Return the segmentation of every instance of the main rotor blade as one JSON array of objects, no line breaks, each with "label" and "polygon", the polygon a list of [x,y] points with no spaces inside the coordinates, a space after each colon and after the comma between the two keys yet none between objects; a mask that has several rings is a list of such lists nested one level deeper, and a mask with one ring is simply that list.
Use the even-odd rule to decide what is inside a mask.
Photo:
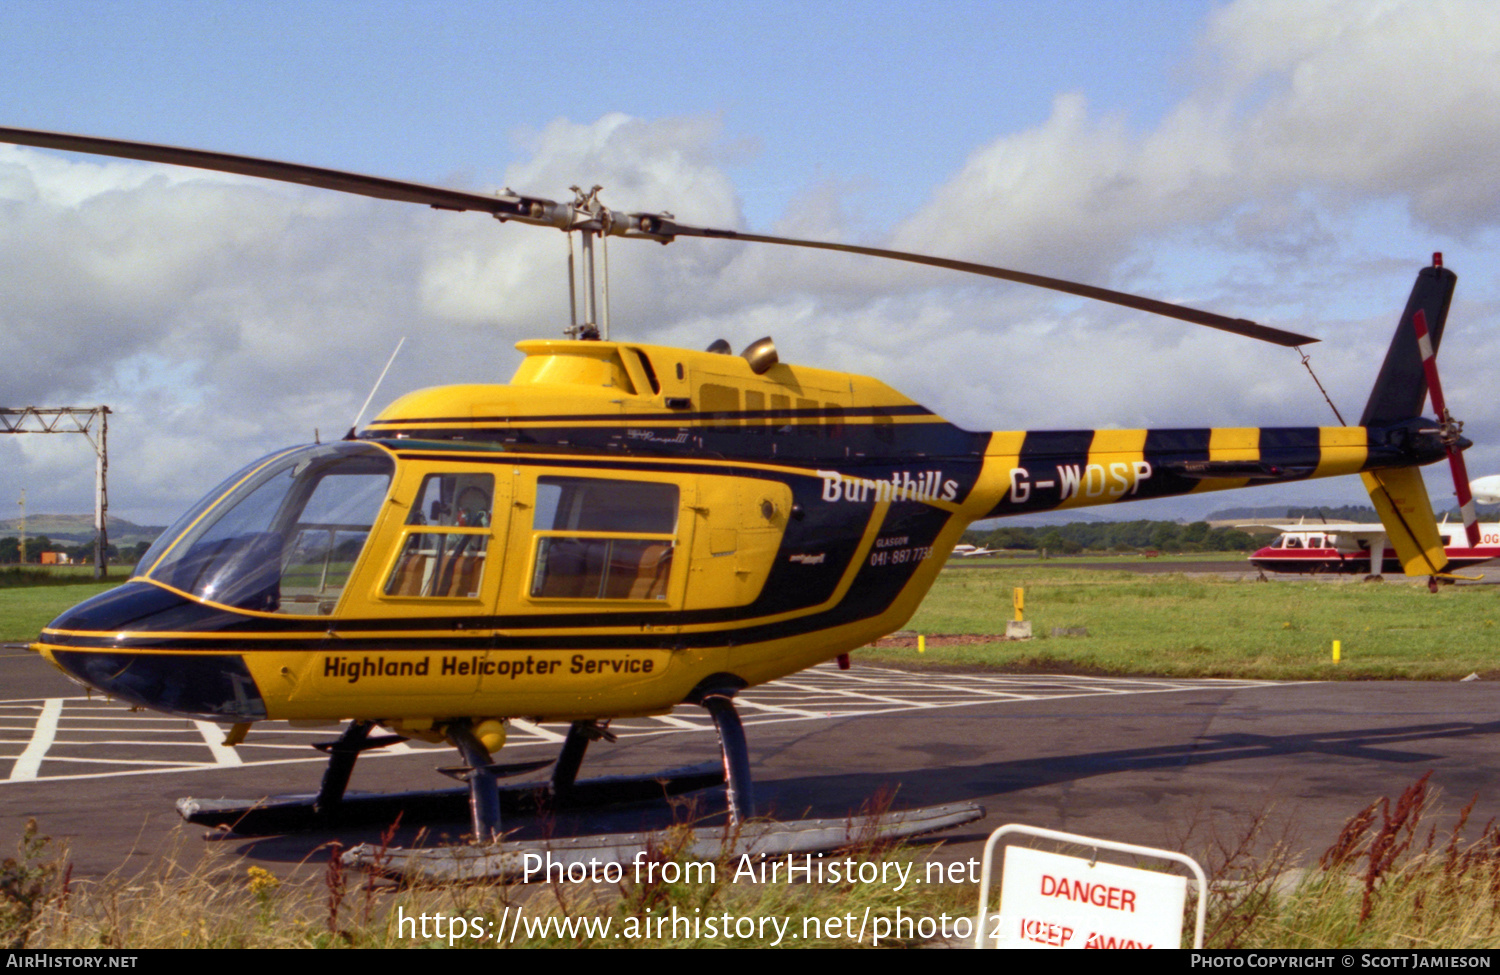
[{"label": "main rotor blade", "polygon": [[845,244],[752,234],[735,231],[687,226],[654,215],[631,214],[645,235],[669,238],[675,236],[721,238],[843,252],[891,259],[1001,279],[1110,303],[1213,328],[1288,347],[1314,343],[1318,339],[1274,328],[1243,319],[1238,319],[1153,299],[1069,281],[991,266],[913,253]]},{"label": "main rotor blade", "polygon": [[288,182],[381,199],[422,204],[442,209],[479,211],[510,217],[533,217],[532,199],[520,197],[500,197],[299,164],[209,151],[97,137],[0,127],[0,141],[21,145],[162,163]]},{"label": "main rotor blade", "polygon": [[1179,305],[1074,282],[963,261],[871,247],[743,233],[737,231],[687,226],[661,214],[631,214],[628,221],[598,223],[597,214],[547,200],[516,195],[494,196],[295,163],[225,153],[90,136],[0,127],[0,142],[162,163],[275,180],[393,201],[415,203],[448,210],[485,212],[499,217],[567,229],[593,230],[626,237],[638,236],[668,242],[676,236],[728,239],[843,252],[903,261],[1000,279],[1070,294],[1181,320],[1289,347],[1319,341],[1314,338]]}]

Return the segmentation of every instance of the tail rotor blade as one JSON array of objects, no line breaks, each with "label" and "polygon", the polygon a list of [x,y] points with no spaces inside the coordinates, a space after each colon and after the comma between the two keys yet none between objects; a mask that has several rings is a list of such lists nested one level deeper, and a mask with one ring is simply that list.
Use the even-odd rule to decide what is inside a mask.
[{"label": "tail rotor blade", "polygon": [[1461,423],[1453,419],[1446,406],[1435,359],[1436,353],[1428,331],[1425,312],[1418,308],[1413,317],[1418,346],[1433,408],[1439,420],[1441,437],[1446,449],[1455,485],[1455,490],[1470,547],[1479,547],[1481,537],[1465,464],[1462,454]]}]

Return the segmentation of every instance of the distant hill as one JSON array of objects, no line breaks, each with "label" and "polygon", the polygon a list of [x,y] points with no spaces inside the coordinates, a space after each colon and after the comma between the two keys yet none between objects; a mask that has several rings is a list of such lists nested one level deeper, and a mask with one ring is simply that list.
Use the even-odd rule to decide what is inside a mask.
[{"label": "distant hill", "polygon": [[1221,509],[1210,513],[1204,520],[1214,523],[1218,522],[1268,520],[1294,520],[1305,517],[1308,521],[1316,521],[1320,519],[1366,522],[1379,520],[1373,507],[1352,505],[1294,506],[1278,505],[1240,507]]},{"label": "distant hill", "polygon": [[991,531],[1001,527],[1047,527],[1086,522],[1097,523],[1106,523],[1119,520],[1133,520],[1135,519],[1111,518],[1090,512],[1073,509],[1066,509],[1059,511],[1043,511],[1000,518],[984,519],[973,523],[968,530],[975,531]]},{"label": "distant hill", "polygon": [[[41,513],[27,516],[25,520],[25,530],[28,536],[45,535],[53,539],[80,542],[94,538],[94,514],[61,514]],[[165,530],[166,526],[143,526],[110,514],[107,518],[109,538],[114,544],[127,544],[140,540],[153,540]],[[20,535],[21,519],[0,520],[0,535]]]}]

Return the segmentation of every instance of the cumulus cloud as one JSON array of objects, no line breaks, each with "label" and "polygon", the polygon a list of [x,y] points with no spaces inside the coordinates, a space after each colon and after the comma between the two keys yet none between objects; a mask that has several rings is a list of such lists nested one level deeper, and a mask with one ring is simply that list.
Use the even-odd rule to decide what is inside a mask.
[{"label": "cumulus cloud", "polygon": [[1242,104],[1260,95],[1250,111],[1226,120],[1242,126],[1241,143],[1246,161],[1268,186],[1315,182],[1345,201],[1364,193],[1404,198],[1416,220],[1431,230],[1462,235],[1493,222],[1500,206],[1488,184],[1500,158],[1500,9],[1489,3],[1451,2],[1365,4],[1280,2],[1232,5],[1214,16],[1204,41],[1220,57],[1228,98]]}]

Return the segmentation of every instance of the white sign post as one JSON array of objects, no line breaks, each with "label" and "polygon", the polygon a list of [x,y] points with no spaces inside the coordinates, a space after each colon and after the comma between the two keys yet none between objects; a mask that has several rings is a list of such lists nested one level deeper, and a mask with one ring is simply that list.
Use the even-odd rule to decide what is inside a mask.
[{"label": "white sign post", "polygon": [[1205,914],[1206,877],[1195,860],[1178,853],[1020,825],[1006,825],[992,834],[985,848],[974,947],[1039,948],[1179,948],[1187,887],[1187,877],[1014,846],[1006,847],[998,911],[987,910],[994,850],[1002,835],[1019,833],[1076,845],[1168,860],[1187,866],[1194,874],[1199,887],[1195,947],[1201,947]]}]

